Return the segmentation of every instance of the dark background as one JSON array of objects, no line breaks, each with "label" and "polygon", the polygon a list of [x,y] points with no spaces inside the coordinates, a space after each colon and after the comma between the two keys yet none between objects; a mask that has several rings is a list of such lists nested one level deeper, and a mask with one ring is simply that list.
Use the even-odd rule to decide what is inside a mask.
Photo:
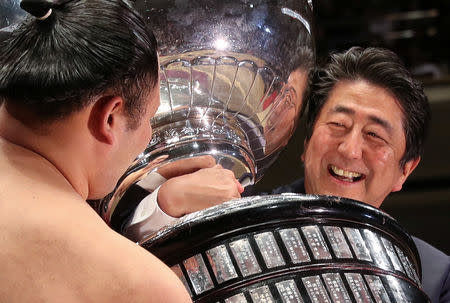
[{"label": "dark background", "polygon": [[[395,51],[403,60],[412,73],[424,83],[425,90],[430,101],[432,110],[432,122],[422,161],[406,182],[401,192],[391,194],[385,201],[381,208],[395,218],[411,234],[423,239],[450,255],[450,171],[450,73],[450,50],[448,46],[450,38],[450,1],[442,0],[409,0],[405,1],[393,0],[318,0],[313,2],[314,6],[317,62],[322,63],[330,52],[343,50],[353,46],[381,46]],[[269,191],[274,187],[288,183],[304,175],[300,158],[303,148],[304,128],[301,121],[299,127],[286,148],[256,186],[257,191]]]}]

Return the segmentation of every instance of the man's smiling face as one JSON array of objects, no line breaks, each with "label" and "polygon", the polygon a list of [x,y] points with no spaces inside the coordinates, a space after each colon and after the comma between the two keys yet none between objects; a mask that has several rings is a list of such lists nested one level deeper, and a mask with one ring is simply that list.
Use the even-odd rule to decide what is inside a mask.
[{"label": "man's smiling face", "polygon": [[361,80],[340,82],[335,85],[320,112],[315,123],[311,138],[305,144],[305,150],[302,156],[305,167],[305,184],[306,192],[312,194],[325,194],[345,197],[361,201],[379,207],[385,198],[390,192],[400,190],[405,180],[416,166],[420,159],[408,161],[404,167],[400,167],[400,161],[405,151],[406,142],[403,125],[403,113],[395,97],[384,89]]}]

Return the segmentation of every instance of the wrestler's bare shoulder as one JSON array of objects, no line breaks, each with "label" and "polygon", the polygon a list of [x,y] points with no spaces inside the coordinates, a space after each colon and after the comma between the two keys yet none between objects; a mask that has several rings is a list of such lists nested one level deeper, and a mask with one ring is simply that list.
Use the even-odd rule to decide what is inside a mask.
[{"label": "wrestler's bare shoulder", "polygon": [[21,167],[25,171],[20,171],[20,161],[14,164],[0,158],[0,197],[0,238],[2,242],[0,253],[0,302],[145,302],[189,302],[190,298],[177,277],[158,259],[137,245],[111,230],[101,219],[70,187],[64,186],[64,182],[55,178],[48,171],[36,172],[31,168]]}]

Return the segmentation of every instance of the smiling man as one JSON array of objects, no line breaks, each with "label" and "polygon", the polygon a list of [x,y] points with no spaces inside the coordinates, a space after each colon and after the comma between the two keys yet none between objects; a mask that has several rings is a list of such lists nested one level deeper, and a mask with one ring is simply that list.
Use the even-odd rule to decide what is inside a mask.
[{"label": "smiling man", "polygon": [[343,80],[335,85],[315,122],[312,134],[306,142],[305,151],[302,157],[305,167],[305,186],[306,192],[336,195],[355,199],[379,207],[390,192],[401,190],[403,183],[419,162],[421,156],[416,156],[406,161],[404,165],[399,164],[405,151],[406,139],[404,135],[401,105],[391,93],[378,85],[373,85],[367,80]]},{"label": "smiling man", "polygon": [[[305,178],[297,180],[291,184],[275,189],[273,193],[289,192],[340,196],[361,201],[378,208],[389,193],[401,190],[403,184],[420,161],[430,117],[430,108],[421,84],[415,81],[395,54],[385,49],[373,48],[364,49],[355,47],[343,53],[332,55],[329,63],[323,68],[316,71],[312,77],[306,122],[306,132],[305,147],[302,157],[305,170]],[[450,302],[450,257],[419,239],[413,238],[417,246],[421,258],[424,290],[433,302]]]}]

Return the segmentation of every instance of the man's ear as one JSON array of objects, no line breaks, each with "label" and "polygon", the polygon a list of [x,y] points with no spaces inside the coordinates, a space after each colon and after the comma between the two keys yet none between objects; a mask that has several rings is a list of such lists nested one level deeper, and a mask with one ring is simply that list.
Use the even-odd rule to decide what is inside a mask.
[{"label": "man's ear", "polygon": [[417,166],[421,160],[420,156],[417,158],[409,161],[405,164],[403,168],[401,168],[402,172],[398,180],[394,185],[392,192],[400,191],[402,188],[402,186],[408,177]]},{"label": "man's ear", "polygon": [[305,160],[305,153],[307,148],[308,142],[307,138],[306,140],[305,138],[303,143],[304,143],[303,153],[302,151],[301,158],[302,162],[306,161]]},{"label": "man's ear", "polygon": [[124,125],[125,125],[122,121],[124,118],[123,114],[124,102],[122,98],[118,96],[103,96],[97,100],[93,106],[89,118],[89,129],[94,137],[101,142],[108,144],[112,144],[116,139],[116,131]]}]

